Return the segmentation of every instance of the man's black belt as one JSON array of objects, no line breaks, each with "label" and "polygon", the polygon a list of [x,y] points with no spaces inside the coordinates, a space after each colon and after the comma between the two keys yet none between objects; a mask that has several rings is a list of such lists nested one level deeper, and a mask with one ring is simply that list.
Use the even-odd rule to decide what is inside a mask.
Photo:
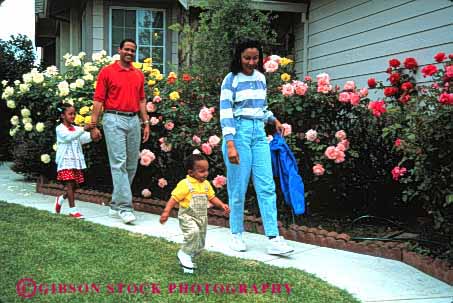
[{"label": "man's black belt", "polygon": [[105,110],[104,113],[109,113],[125,116],[132,117],[137,115],[137,112],[127,112],[112,110]]}]

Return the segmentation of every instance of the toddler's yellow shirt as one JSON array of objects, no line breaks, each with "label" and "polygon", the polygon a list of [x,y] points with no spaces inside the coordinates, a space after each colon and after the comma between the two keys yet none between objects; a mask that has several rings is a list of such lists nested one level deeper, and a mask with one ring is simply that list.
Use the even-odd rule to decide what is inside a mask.
[{"label": "toddler's yellow shirt", "polygon": [[171,196],[179,203],[180,207],[186,208],[189,207],[191,198],[192,198],[192,193],[191,193],[187,184],[186,179],[188,180],[192,186],[195,194],[208,194],[208,201],[215,197],[215,193],[209,181],[205,180],[204,182],[200,182],[196,179],[188,175],[187,175],[185,179],[181,180],[177,185],[175,189],[172,191]]}]

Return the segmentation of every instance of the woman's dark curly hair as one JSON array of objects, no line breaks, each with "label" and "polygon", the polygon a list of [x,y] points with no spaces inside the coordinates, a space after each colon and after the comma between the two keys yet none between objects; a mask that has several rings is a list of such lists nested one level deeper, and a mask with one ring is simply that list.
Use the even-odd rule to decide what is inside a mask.
[{"label": "woman's dark curly hair", "polygon": [[258,65],[257,69],[261,72],[264,72],[263,61],[264,58],[263,51],[261,43],[255,40],[240,40],[236,45],[232,60],[230,66],[230,71],[235,75],[242,71],[241,58],[241,56],[242,52],[248,48],[256,48],[259,52],[259,58]]}]

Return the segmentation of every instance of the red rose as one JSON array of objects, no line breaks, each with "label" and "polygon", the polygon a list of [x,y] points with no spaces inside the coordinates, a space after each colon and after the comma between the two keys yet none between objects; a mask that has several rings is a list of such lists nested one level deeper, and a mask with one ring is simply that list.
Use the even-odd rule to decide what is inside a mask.
[{"label": "red rose", "polygon": [[449,59],[453,60],[453,54],[450,54],[448,55]]},{"label": "red rose", "polygon": [[397,85],[400,79],[400,74],[398,73],[392,73],[389,78],[390,83],[393,85]]},{"label": "red rose", "polygon": [[446,59],[446,54],[442,52],[437,53],[434,57],[435,61],[439,63]]},{"label": "red rose", "polygon": [[394,96],[398,91],[398,88],[394,87],[386,87],[384,90],[384,95],[388,97]]},{"label": "red rose", "polygon": [[388,67],[386,70],[386,73],[390,74],[390,72],[391,74],[393,70],[392,67]]},{"label": "red rose", "polygon": [[391,59],[390,61],[389,59],[389,64],[391,67],[398,68],[400,65],[401,64],[399,60],[397,59]]},{"label": "red rose", "polygon": [[410,82],[406,82],[401,85],[401,89],[407,91],[407,90],[411,90],[413,88],[413,84]]},{"label": "red rose", "polygon": [[453,105],[453,94],[443,93],[439,96],[439,102],[446,105]]},{"label": "red rose", "polygon": [[434,65],[428,65],[424,67],[423,67],[421,71],[424,77],[428,76],[432,76],[434,74],[438,71],[436,66]]},{"label": "red rose", "polygon": [[174,84],[175,83],[177,79],[173,77],[169,77],[167,80],[167,83],[170,84]]},{"label": "red rose", "polygon": [[183,74],[182,76],[182,80],[188,82],[189,82],[193,79],[192,78],[189,74]]},{"label": "red rose", "polygon": [[405,68],[410,69],[416,69],[418,66],[418,64],[416,60],[414,59],[416,58],[409,57],[404,60],[404,64]]},{"label": "red rose", "polygon": [[406,94],[403,94],[399,99],[398,101],[403,104],[407,104],[408,103],[410,99],[410,95]]},{"label": "red rose", "polygon": [[377,85],[376,79],[374,78],[369,78],[368,80],[368,84],[369,88],[375,88]]}]

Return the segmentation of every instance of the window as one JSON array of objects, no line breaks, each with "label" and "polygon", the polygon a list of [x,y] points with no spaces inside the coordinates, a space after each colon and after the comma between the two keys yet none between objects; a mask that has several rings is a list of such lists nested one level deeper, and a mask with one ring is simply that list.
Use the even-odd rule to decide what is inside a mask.
[{"label": "window", "polygon": [[164,66],[165,60],[165,16],[164,11],[160,10],[136,8],[111,8],[110,28],[111,54],[116,54],[116,51],[121,41],[126,38],[132,38],[137,42],[136,61],[142,62],[146,58],[151,57],[153,60],[153,65],[165,74]]}]

